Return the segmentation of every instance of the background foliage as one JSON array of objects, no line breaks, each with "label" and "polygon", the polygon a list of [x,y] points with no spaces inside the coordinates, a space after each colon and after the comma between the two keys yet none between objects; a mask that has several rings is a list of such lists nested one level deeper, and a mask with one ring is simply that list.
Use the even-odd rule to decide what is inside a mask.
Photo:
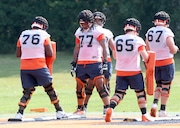
[{"label": "background foliage", "polygon": [[80,11],[85,9],[89,9],[93,12],[97,10],[104,12],[107,17],[105,27],[110,29],[114,34],[115,36],[123,33],[122,29],[124,20],[129,17],[133,17],[138,19],[142,25],[142,30],[140,34],[143,38],[147,30],[153,25],[151,21],[152,21],[154,14],[158,11],[163,10],[169,13],[171,17],[170,27],[176,35],[175,38],[176,44],[180,45],[180,36],[178,33],[180,29],[180,19],[179,15],[180,9],[180,1],[178,0],[143,0],[89,0],[87,1],[81,0],[28,0],[30,1],[23,0],[1,0],[0,3],[0,40],[0,53],[6,54],[7,53],[13,53],[15,50],[16,42],[21,32],[26,29],[29,29],[32,21],[35,16],[41,15],[48,19],[50,27],[47,32],[51,34],[52,40],[57,41],[57,51],[67,51],[72,52],[74,45],[74,33],[78,26],[77,20],[77,16]]}]

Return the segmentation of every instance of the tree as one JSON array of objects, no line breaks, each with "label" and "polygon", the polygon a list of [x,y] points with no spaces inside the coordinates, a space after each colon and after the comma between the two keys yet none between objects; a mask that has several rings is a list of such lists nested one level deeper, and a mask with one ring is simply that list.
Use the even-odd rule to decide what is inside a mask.
[{"label": "tree", "polygon": [[22,31],[26,29],[29,29],[32,21],[35,16],[40,15],[44,16],[48,20],[50,28],[47,30],[51,35],[52,40],[57,42],[57,50],[60,51],[60,50],[72,52],[74,45],[74,34],[75,30],[79,27],[79,23],[77,21],[77,16],[80,11],[85,9],[89,9],[94,12],[95,11],[101,11],[107,16],[107,20],[105,26],[113,32],[115,36],[123,33],[123,24],[125,20],[130,17],[137,18],[141,22],[142,30],[139,35],[144,38],[147,30],[152,26],[153,26],[152,22],[154,14],[158,11],[163,10],[170,14],[171,18],[170,28],[172,29],[176,36],[175,37],[176,44],[180,44],[180,35],[178,34],[180,27],[180,19],[179,15],[180,7],[179,9],[180,1],[178,0],[150,0],[152,1],[146,0],[97,0],[95,1],[91,0],[87,1],[81,0],[34,0],[27,1],[17,0],[0,0],[0,18],[2,19],[0,23],[0,46],[0,53],[13,53],[15,50],[17,40]]}]

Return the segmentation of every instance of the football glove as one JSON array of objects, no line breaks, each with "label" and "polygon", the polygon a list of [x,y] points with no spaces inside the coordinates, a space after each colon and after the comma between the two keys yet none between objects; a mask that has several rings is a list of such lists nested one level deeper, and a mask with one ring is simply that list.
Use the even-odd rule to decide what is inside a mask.
[{"label": "football glove", "polygon": [[103,61],[101,72],[100,70],[101,74],[103,74],[108,71],[108,65],[106,61],[104,63]]},{"label": "football glove", "polygon": [[76,70],[76,62],[72,61],[74,62],[71,62],[72,67],[71,68],[70,73],[71,71],[71,75],[73,78]]}]

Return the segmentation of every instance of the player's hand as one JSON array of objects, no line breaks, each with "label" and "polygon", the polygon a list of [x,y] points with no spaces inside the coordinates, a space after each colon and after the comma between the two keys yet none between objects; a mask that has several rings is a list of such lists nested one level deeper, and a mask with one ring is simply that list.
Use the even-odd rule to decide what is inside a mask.
[{"label": "player's hand", "polygon": [[103,62],[102,68],[100,72],[102,73],[100,74],[103,74],[108,71],[108,66],[107,62]]},{"label": "player's hand", "polygon": [[71,75],[73,78],[76,70],[76,62],[72,61],[74,62],[71,62],[72,67],[71,68],[70,73],[71,71]]}]

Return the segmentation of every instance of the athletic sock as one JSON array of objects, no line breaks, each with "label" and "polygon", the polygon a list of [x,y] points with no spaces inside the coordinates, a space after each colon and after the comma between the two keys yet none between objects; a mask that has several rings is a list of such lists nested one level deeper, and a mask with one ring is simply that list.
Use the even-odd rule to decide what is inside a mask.
[{"label": "athletic sock", "polygon": [[162,105],[161,103],[160,111],[161,110],[165,111],[166,107],[166,105]]}]

